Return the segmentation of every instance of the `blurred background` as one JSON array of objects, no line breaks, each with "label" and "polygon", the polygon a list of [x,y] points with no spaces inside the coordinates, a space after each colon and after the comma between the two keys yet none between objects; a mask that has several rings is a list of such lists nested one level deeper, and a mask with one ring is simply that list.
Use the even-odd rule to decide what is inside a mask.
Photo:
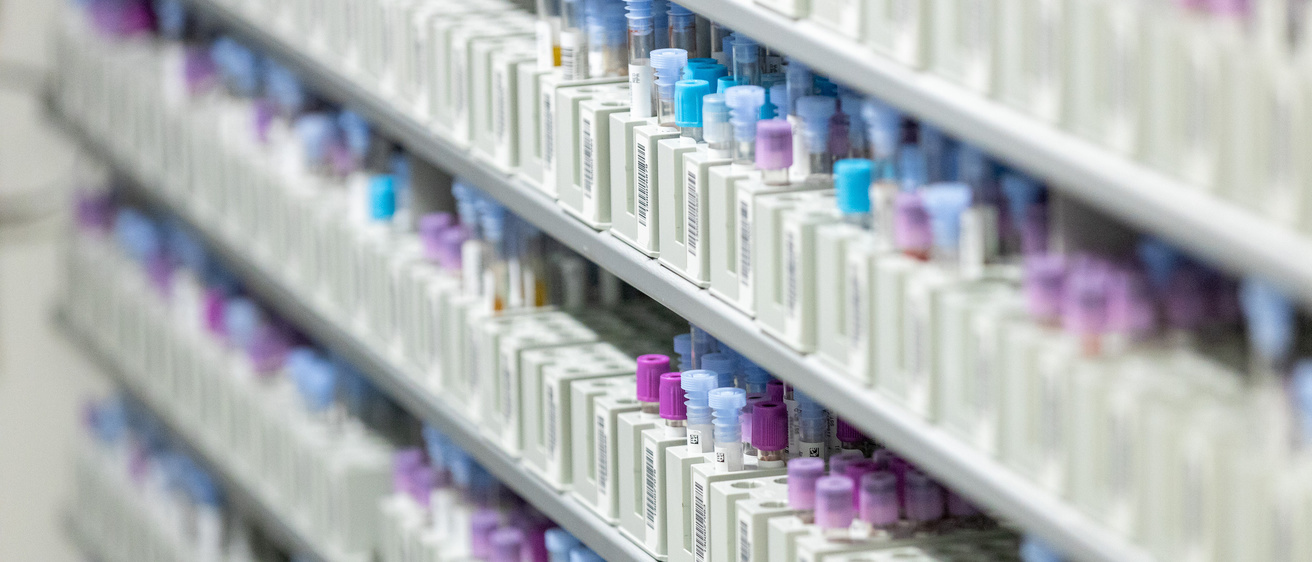
[{"label": "blurred background", "polygon": [[59,236],[68,218],[65,191],[77,155],[75,147],[47,125],[41,115],[41,88],[51,60],[48,30],[62,3],[49,0],[4,0],[0,2],[0,294],[0,560],[62,562],[80,559],[61,533],[61,508],[68,497],[74,466],[68,461],[79,418],[77,410],[85,398],[109,388],[104,378],[95,376],[92,367],[52,330],[49,318],[51,301],[58,289]]}]

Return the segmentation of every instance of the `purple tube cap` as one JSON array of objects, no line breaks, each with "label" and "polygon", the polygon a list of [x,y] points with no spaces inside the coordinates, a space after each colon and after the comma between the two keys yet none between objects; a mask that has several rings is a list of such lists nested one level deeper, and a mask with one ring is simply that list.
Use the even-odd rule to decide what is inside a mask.
[{"label": "purple tube cap", "polygon": [[776,170],[785,169],[791,166],[794,158],[792,146],[792,127],[786,120],[780,119],[759,120],[757,127],[756,167],[763,170]]},{"label": "purple tube cap", "polygon": [[1169,281],[1165,295],[1165,320],[1172,328],[1180,330],[1194,330],[1202,324],[1208,306],[1205,285],[1204,274],[1200,267],[1192,264],[1187,264],[1178,268]]},{"label": "purple tube cap", "polygon": [[787,409],[781,402],[758,402],[752,410],[752,429],[751,442],[754,447],[763,451],[780,451],[786,448],[788,444]]},{"label": "purple tube cap", "polygon": [[1066,259],[1061,254],[1038,254],[1026,257],[1023,286],[1023,291],[1030,314],[1040,321],[1051,323],[1059,317],[1063,300],[1067,267]]},{"label": "purple tube cap", "polygon": [[687,420],[687,409],[685,392],[681,386],[681,373],[675,372],[670,372],[659,375],[659,388],[660,418],[668,420]]},{"label": "purple tube cap", "polygon": [[825,468],[823,459],[818,458],[795,458],[787,462],[787,473],[788,499],[790,507],[794,509],[810,510],[815,508],[816,492],[816,485],[818,480],[823,477]]},{"label": "purple tube cap", "polygon": [[924,522],[938,520],[944,516],[944,490],[928,476],[918,471],[913,470],[907,472],[904,477],[905,487],[905,511],[908,519],[917,522]]},{"label": "purple tube cap", "polygon": [[844,419],[840,418],[837,422],[836,432],[836,436],[840,442],[847,443],[856,443],[865,440],[865,436],[860,433],[857,429],[852,426]]},{"label": "purple tube cap", "polygon": [[519,529],[512,527],[503,527],[492,533],[490,538],[491,546],[490,562],[520,562],[524,544],[524,533]]},{"label": "purple tube cap", "polygon": [[639,401],[652,403],[660,401],[660,376],[670,370],[670,361],[667,356],[656,354],[638,356],[636,363],[636,396]]},{"label": "purple tube cap", "polygon": [[492,552],[491,537],[493,533],[500,524],[500,516],[497,511],[489,508],[483,508],[475,512],[471,517],[471,552],[475,557],[485,559],[489,558]]},{"label": "purple tube cap", "polygon": [[853,498],[853,481],[845,476],[827,476],[818,480],[816,484],[816,502],[815,521],[816,525],[823,529],[835,529],[849,527],[854,519]]},{"label": "purple tube cap", "polygon": [[1113,271],[1109,276],[1107,294],[1107,328],[1113,332],[1127,334],[1139,338],[1155,330],[1157,323],[1157,314],[1152,289],[1145,274],[1136,268],[1124,268]]},{"label": "purple tube cap", "polygon": [[887,526],[897,522],[899,518],[899,507],[897,491],[897,476],[889,471],[875,471],[864,474],[859,481],[858,508],[858,514],[859,518],[875,527]]},{"label": "purple tube cap", "polygon": [[897,247],[906,253],[927,253],[932,246],[933,240],[931,221],[921,198],[919,194],[914,192],[899,192],[894,202],[894,236]]},{"label": "purple tube cap", "polygon": [[1105,330],[1107,322],[1108,270],[1106,263],[1090,258],[1080,258],[1068,277],[1063,296],[1062,313],[1064,329],[1075,334],[1097,334]]},{"label": "purple tube cap", "polygon": [[784,382],[779,380],[772,380],[767,383],[767,396],[770,401],[777,402],[783,402],[785,395],[786,388]]}]

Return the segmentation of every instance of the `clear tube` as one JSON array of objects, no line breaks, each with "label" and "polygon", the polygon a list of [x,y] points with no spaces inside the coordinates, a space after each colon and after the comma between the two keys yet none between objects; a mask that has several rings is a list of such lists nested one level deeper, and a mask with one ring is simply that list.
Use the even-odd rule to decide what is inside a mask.
[{"label": "clear tube", "polygon": [[539,23],[537,31],[537,38],[539,53],[539,64],[543,66],[559,66],[561,57],[561,49],[559,36],[561,25],[561,0],[537,0],[536,4]]},{"label": "clear tube", "polygon": [[563,0],[561,10],[562,28],[560,37],[561,49],[561,67],[563,76],[567,79],[582,79],[587,78],[587,44],[585,32],[585,19],[584,0]]},{"label": "clear tube", "polygon": [[695,24],[696,16],[684,8],[671,4],[669,15],[669,41],[670,47],[683,49],[692,55],[697,52],[697,45]]},{"label": "clear tube", "polygon": [[711,57],[716,59],[718,63],[728,65],[729,53],[725,53],[726,40],[730,39],[733,34],[732,30],[717,22],[713,22],[710,31],[710,43]]},{"label": "clear tube", "polygon": [[703,127],[679,127],[681,137],[690,138],[698,142],[703,142]]},{"label": "clear tube", "polygon": [[588,29],[589,77],[615,77],[628,75],[628,54],[626,17],[621,3],[599,5],[588,17]]},{"label": "clear tube", "polygon": [[733,75],[737,85],[760,85],[761,79],[760,49],[756,42],[739,34],[734,34],[732,51]]}]

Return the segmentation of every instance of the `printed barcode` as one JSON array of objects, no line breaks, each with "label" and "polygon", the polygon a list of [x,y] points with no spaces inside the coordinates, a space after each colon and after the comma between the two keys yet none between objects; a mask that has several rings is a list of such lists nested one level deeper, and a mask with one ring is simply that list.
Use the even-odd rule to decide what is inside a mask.
[{"label": "printed barcode", "polygon": [[493,77],[493,93],[494,97],[493,114],[493,128],[495,136],[499,142],[504,142],[506,134],[506,120],[505,95],[504,74],[497,72]]},{"label": "printed barcode", "polygon": [[639,225],[643,227],[647,226],[648,220],[650,192],[649,187],[649,169],[647,159],[647,144],[638,142],[635,147],[635,155],[637,179],[637,193],[638,197],[637,214]]},{"label": "printed barcode", "polygon": [[708,546],[707,509],[704,495],[705,491],[702,482],[694,482],[693,496],[694,502],[694,562],[706,562]]},{"label": "printed barcode", "polygon": [[654,448],[647,448],[644,452],[644,457],[645,512],[646,523],[648,528],[655,529],[657,524],[656,520],[657,514],[656,506],[657,498],[657,477],[655,463],[655,452]]},{"label": "printed barcode", "polygon": [[561,57],[560,66],[562,70],[562,75],[567,79],[571,79],[575,78],[576,53],[572,34],[562,34]]},{"label": "printed barcode", "polygon": [[739,215],[740,260],[739,271],[740,280],[744,285],[750,281],[751,271],[752,249],[750,232],[751,226],[751,222],[749,202],[745,200],[740,202]]},{"label": "printed barcode", "polygon": [[550,386],[546,386],[545,390],[547,405],[547,409],[546,413],[547,417],[546,445],[549,454],[554,455],[556,451],[557,445],[556,411],[557,407],[554,387]]},{"label": "printed barcode", "polygon": [[597,456],[596,462],[597,484],[599,489],[604,493],[609,490],[608,483],[608,473],[609,469],[608,456],[608,444],[606,428],[606,419],[602,416],[597,416],[596,421],[597,426],[596,430]]},{"label": "printed barcode", "polygon": [[750,562],[752,553],[751,551],[752,547],[748,520],[744,519],[739,521],[739,547],[740,551],[739,562]]},{"label": "printed barcode", "polygon": [[593,149],[593,138],[591,130],[591,119],[582,118],[583,166],[583,179],[584,197],[592,198],[593,193],[594,172]]},{"label": "printed barcode", "polygon": [[542,147],[544,163],[549,165],[554,159],[554,114],[552,108],[552,94],[549,92],[544,92],[542,100],[544,146]]},{"label": "printed barcode", "polygon": [[686,246],[690,257],[697,257],[697,245],[699,237],[699,207],[697,183],[697,176],[695,170],[690,169],[687,174],[686,184],[687,196],[686,208],[687,212],[687,235]]},{"label": "printed barcode", "polygon": [[[512,409],[512,391],[518,390],[512,384],[511,362],[506,360],[503,356],[502,367],[502,380],[501,384],[502,404],[502,412],[504,416],[509,416]],[[510,358],[513,360],[513,354]]]},{"label": "printed barcode", "polygon": [[786,283],[785,304],[790,314],[796,311],[797,302],[798,278],[797,250],[794,232],[790,231],[785,233],[785,246],[784,250],[786,263],[785,262]]}]

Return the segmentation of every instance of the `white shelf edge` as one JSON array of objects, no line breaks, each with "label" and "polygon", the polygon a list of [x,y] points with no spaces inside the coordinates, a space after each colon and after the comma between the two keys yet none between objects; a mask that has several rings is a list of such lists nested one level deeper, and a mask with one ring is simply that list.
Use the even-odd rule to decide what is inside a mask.
[{"label": "white shelf edge", "polygon": [[181,447],[193,458],[199,461],[218,482],[225,496],[237,512],[248,518],[261,528],[273,541],[295,554],[310,556],[317,561],[332,560],[294,525],[287,522],[256,493],[231,474],[227,467],[216,461],[204,447],[190,441],[190,434],[177,424],[167,409],[161,408],[156,398],[125,373],[122,366],[71,321],[64,310],[58,308],[53,315],[53,323],[64,338],[71,342],[126,394],[152,411],[174,443]]},{"label": "white shelf edge", "polygon": [[809,21],[794,20],[741,0],[685,0],[679,4],[713,20],[727,22],[765,45],[796,58],[812,68],[934,125],[1037,177],[1043,178],[1058,190],[1148,232],[1155,233],[1237,275],[1259,275],[1282,287],[1312,310],[1312,259],[1312,234],[1304,234],[1262,216],[1236,202],[1228,201],[1026,114],[1000,102],[928,72],[917,72],[877,54],[869,47]]},{"label": "white shelf edge", "polygon": [[[233,33],[270,54],[294,71],[315,91],[364,115],[386,135],[427,161],[470,180],[507,207],[553,237],[710,333],[807,394],[818,397],[833,411],[892,448],[980,506],[1045,539],[1050,544],[1078,560],[1116,562],[1147,562],[1154,559],[1143,549],[991,458],[873,391],[851,392],[856,382],[815,359],[802,356],[762,332],[751,319],[608,234],[594,230],[570,216],[541,191],[490,166],[400,112],[390,104],[335,71],[209,0],[184,0]],[[342,353],[365,370],[378,385],[419,417],[460,425],[464,422],[421,395],[426,392],[349,334],[332,328],[320,335],[327,322],[306,324],[319,342]],[[256,293],[277,297],[268,300],[293,320],[317,316],[291,292],[236,253],[226,252],[233,268],[245,281],[256,283]],[[753,9],[723,0],[693,0],[688,7],[695,10],[707,3],[724,4],[723,10]],[[487,451],[510,462],[499,450]],[[1312,262],[1308,262],[1308,279],[1312,281]],[[735,16],[723,13],[711,17],[718,19]],[[483,443],[473,432],[468,440]],[[735,25],[750,33],[750,25]],[[1309,281],[1308,297],[1312,302],[1312,285]]]}]

